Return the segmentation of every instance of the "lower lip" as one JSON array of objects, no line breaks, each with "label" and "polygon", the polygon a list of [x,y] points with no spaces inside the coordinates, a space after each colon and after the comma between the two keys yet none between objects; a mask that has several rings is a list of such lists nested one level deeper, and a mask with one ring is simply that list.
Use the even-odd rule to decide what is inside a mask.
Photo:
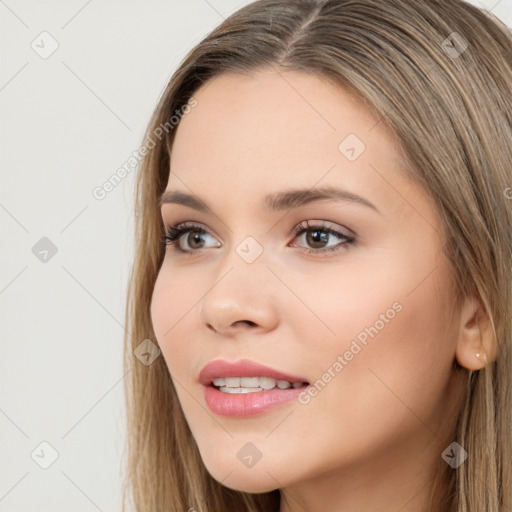
[{"label": "lower lip", "polygon": [[270,390],[246,393],[225,393],[212,386],[205,386],[204,394],[206,403],[212,412],[219,415],[229,417],[243,417],[257,415],[279,406],[294,399],[308,387],[281,389],[277,388]]}]

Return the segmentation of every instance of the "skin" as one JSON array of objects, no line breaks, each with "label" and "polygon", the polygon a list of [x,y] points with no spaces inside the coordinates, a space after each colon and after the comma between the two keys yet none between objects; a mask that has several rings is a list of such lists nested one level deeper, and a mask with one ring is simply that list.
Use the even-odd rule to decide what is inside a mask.
[{"label": "skin", "polygon": [[[263,69],[249,75],[224,74],[209,81],[193,95],[199,104],[180,121],[173,147],[167,189],[197,194],[212,211],[200,212],[183,205],[164,204],[161,211],[165,225],[193,222],[208,230],[201,250],[187,234],[182,235],[181,246],[195,252],[185,256],[169,245],[154,288],[151,313],[155,333],[173,380],[184,413],[208,472],[225,487],[255,493],[281,488],[281,512],[426,511],[431,483],[442,453],[450,443],[466,380],[453,370],[454,361],[473,371],[483,366],[474,354],[491,350],[489,326],[479,301],[473,297],[459,304],[454,301],[453,270],[443,252],[441,221],[427,192],[405,175],[398,144],[385,124],[339,86],[318,76],[279,69]],[[305,405],[295,400],[258,416],[240,419],[216,416],[207,408],[197,374],[211,359],[251,359],[315,383],[351,345],[352,341],[397,303],[403,308]],[[319,201],[284,211],[266,212],[261,205],[265,195],[294,188],[312,188],[327,185],[340,186],[371,201],[379,211],[363,205],[334,199]],[[350,246],[333,234],[317,246],[304,234],[294,237],[291,229],[307,220],[355,235],[356,243]],[[350,134],[356,134],[367,148],[355,161],[349,161],[337,146]],[[235,250],[247,236],[255,237],[264,252],[250,265]],[[263,454],[255,465],[247,469],[236,454],[249,441]],[[321,254],[325,244],[340,250]],[[306,255],[304,248],[318,252]]]}]

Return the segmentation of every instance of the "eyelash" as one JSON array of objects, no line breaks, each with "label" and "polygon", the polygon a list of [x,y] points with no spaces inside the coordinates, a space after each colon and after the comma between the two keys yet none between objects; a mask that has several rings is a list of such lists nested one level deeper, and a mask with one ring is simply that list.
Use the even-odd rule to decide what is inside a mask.
[{"label": "eyelash", "polygon": [[[291,233],[295,238],[307,232],[314,231],[321,231],[325,233],[331,234],[345,241],[345,242],[334,246],[322,249],[311,249],[303,247],[299,247],[300,251],[309,254],[318,254],[336,252],[343,250],[348,246],[355,244],[355,238],[327,226],[321,225],[310,225],[307,220],[304,227],[303,222],[294,228]],[[174,246],[174,250],[183,254],[191,254],[199,252],[201,250],[182,250],[175,242],[183,235],[192,232],[200,234],[210,234],[203,228],[194,224],[182,223],[175,226],[165,226],[165,232],[161,240],[165,245]]]}]

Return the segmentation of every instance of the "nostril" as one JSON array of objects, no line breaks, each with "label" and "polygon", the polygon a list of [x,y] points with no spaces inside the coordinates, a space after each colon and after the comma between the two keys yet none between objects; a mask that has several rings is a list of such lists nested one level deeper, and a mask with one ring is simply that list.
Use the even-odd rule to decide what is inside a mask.
[{"label": "nostril", "polygon": [[[242,321],[237,321],[232,324],[235,326],[236,326],[240,324],[248,324],[246,325],[253,327],[258,325],[254,322],[249,320],[240,320]],[[216,333],[220,332],[211,324],[209,322],[206,327]]]},{"label": "nostril", "polygon": [[247,320],[244,320],[235,322],[234,323],[233,325],[243,324],[247,324],[249,326],[256,326],[257,324],[255,322]]}]

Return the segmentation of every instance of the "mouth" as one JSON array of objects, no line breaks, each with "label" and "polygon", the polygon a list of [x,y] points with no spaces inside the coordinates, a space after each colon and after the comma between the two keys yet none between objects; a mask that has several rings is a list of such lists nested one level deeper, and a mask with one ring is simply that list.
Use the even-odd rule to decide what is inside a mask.
[{"label": "mouth", "polygon": [[242,360],[235,362],[231,362],[223,360],[214,360],[206,365],[199,374],[199,382],[204,386],[206,403],[213,412],[222,416],[249,416],[262,413],[296,398],[309,384],[308,380],[302,377],[295,376],[250,360]]},{"label": "mouth", "polygon": [[283,390],[291,388],[295,388],[295,389],[307,386],[310,383],[296,381],[292,382],[285,380],[278,380],[271,377],[263,376],[257,376],[255,377],[217,377],[213,379],[210,385],[222,392],[234,394],[259,392],[272,390],[276,388]]},{"label": "mouth", "polygon": [[205,386],[212,386],[223,392],[230,393],[244,393],[271,390],[275,388],[283,389],[298,388],[310,384],[305,378],[294,376],[284,372],[250,360],[245,359],[234,362],[219,359],[212,361],[205,366],[201,371],[198,378],[199,382]]}]

